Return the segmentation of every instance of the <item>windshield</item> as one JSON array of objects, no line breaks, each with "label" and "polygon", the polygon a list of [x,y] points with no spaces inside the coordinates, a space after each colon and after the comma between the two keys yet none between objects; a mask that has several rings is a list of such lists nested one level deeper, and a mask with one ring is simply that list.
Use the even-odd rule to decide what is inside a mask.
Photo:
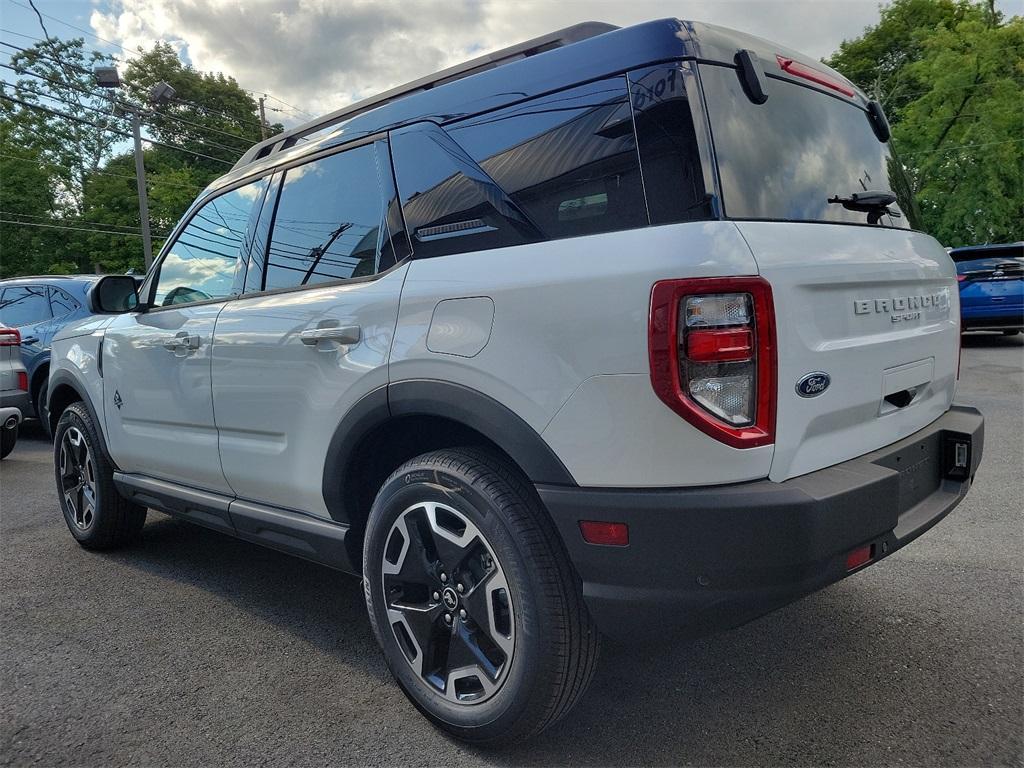
[{"label": "windshield", "polygon": [[[866,224],[876,219],[881,226],[912,228],[916,224],[907,179],[888,146],[877,139],[865,110],[846,100],[776,78],[768,78],[768,101],[760,105],[751,102],[742,89],[735,68],[702,64],[700,71],[721,183],[724,211],[729,218]],[[893,192],[898,199],[887,210],[903,214],[898,217],[878,216],[876,211],[854,210],[829,200],[866,192]]]}]

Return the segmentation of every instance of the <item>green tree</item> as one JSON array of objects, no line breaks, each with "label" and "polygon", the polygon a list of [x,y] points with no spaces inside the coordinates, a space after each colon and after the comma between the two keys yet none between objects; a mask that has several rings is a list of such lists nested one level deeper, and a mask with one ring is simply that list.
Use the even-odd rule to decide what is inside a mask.
[{"label": "green tree", "polygon": [[827,62],[886,104],[895,144],[908,171],[926,230],[948,246],[1024,239],[1024,79],[1024,19],[1018,16],[1005,20],[987,3],[944,0],[896,0],[882,9],[880,22],[854,41],[846,41]]},{"label": "green tree", "polygon": [[[12,137],[21,133],[23,126],[17,125],[17,119],[2,115],[0,119],[0,278],[36,272],[72,272],[75,265],[62,262],[59,231],[35,225],[44,224],[52,219],[56,206],[53,193],[54,168],[46,162],[37,148],[25,145]],[[30,226],[8,222],[28,222]]]},{"label": "green tree", "polygon": [[[154,138],[233,164],[252,145],[262,139],[257,102],[230,77],[217,73],[202,73],[181,62],[173,48],[168,43],[158,43],[149,51],[143,52],[129,64],[124,74],[125,90],[137,103],[147,103],[151,89],[160,82],[169,83],[176,92],[174,99],[154,105],[147,121]],[[194,163],[208,169],[212,178],[223,173],[227,165],[199,157]],[[281,125],[267,126],[269,133],[281,132]]]},{"label": "green tree", "polygon": [[18,102],[0,100],[0,113],[19,117],[13,123],[12,139],[23,146],[36,149],[53,170],[54,192],[59,212],[69,215],[80,214],[82,191],[87,175],[100,168],[123,138],[115,131],[127,131],[125,119],[115,116],[109,96],[96,87],[92,72],[93,66],[110,63],[108,57],[95,51],[87,51],[81,38],[64,41],[50,38],[12,56],[10,65],[20,76],[12,86],[3,88]]}]

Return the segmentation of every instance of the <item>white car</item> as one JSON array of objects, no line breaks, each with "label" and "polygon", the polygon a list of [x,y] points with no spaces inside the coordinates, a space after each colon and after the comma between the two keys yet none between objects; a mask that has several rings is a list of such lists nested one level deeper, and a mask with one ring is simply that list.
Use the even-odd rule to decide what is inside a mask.
[{"label": "white car", "polygon": [[397,682],[426,717],[461,739],[486,743],[534,735],[570,710],[594,673],[600,635],[663,640],[737,625],[880,560],[927,530],[964,499],[982,456],[983,419],[975,409],[953,404],[958,375],[959,312],[954,265],[937,241],[914,228],[915,215],[880,106],[822,63],[762,40],[700,23],[663,20],[622,29],[591,23],[563,30],[379,95],[262,142],[201,194],[175,229],[139,290],[129,276],[107,276],[91,290],[92,317],[55,341],[49,395],[60,503],[71,534],[86,548],[110,548],[135,539],[150,508],[362,576],[371,623]]}]

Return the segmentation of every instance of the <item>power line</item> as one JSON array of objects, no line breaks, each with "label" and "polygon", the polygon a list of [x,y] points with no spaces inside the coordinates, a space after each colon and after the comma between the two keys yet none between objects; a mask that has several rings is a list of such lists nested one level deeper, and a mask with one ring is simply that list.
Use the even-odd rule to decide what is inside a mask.
[{"label": "power line", "polygon": [[316,117],[316,115],[288,103],[278,97],[269,94],[265,94],[267,98],[272,99],[286,106],[299,113],[305,114],[310,117]]},{"label": "power line", "polygon": [[[105,130],[127,138],[132,138],[131,134],[108,126],[103,126],[88,120],[40,105],[29,102],[0,93],[0,99],[21,105],[21,106],[42,111],[61,118],[87,125],[100,130]],[[189,150],[179,146],[150,139],[145,137],[144,141],[153,145],[179,151],[184,153],[233,167],[233,163],[219,158]]]},{"label": "power line", "polygon": [[[56,86],[99,99],[106,99],[108,95],[56,80],[26,69],[7,64],[0,64],[1,67],[11,70],[19,74],[34,77]],[[239,139],[246,142],[248,146],[255,142],[250,138],[187,120],[176,115],[151,110],[148,115],[160,117],[207,131]],[[238,152],[238,147],[228,147],[211,142],[216,146]],[[13,87],[21,87],[14,83]],[[35,95],[47,95],[37,93]]]},{"label": "power line", "polygon": [[[204,185],[185,184],[147,177],[147,184],[157,186],[163,186],[194,190],[202,190]],[[86,172],[88,176],[98,175],[134,181],[136,180],[135,175],[117,174],[106,171],[94,170],[90,170]],[[4,158],[29,163],[38,166],[39,164],[37,160],[29,158],[25,158],[10,154],[0,153],[0,158]]]},{"label": "power line", "polygon": [[[134,57],[138,52],[132,51],[117,43],[103,38],[91,31],[78,27],[63,20],[46,14],[41,15],[117,48]],[[242,117],[238,115],[222,111],[182,99],[176,99],[177,101],[242,122],[250,121],[255,125],[259,125],[258,121],[251,116]],[[310,116],[316,117],[310,113],[293,106],[274,96],[267,94],[268,98],[272,98],[292,109]],[[1,31],[20,36],[38,42],[42,42],[30,36],[0,28]],[[116,63],[126,64],[126,62],[113,56],[108,57]],[[9,1],[27,10],[30,8],[15,0]],[[253,91],[243,88],[242,90],[252,95]]]},{"label": "power line", "polygon": [[[49,94],[24,87],[15,85],[14,88],[23,90],[27,93],[44,98],[47,98],[65,105],[93,111],[107,116],[111,116],[107,111],[90,105],[84,105],[78,102],[71,101]],[[198,137],[205,144],[234,153],[239,153],[241,148],[221,144],[205,137]],[[151,124],[146,126],[152,128]]]},{"label": "power line", "polygon": [[[82,28],[56,17],[47,14],[43,14],[36,10],[34,5],[28,6],[16,0],[8,0],[12,3],[27,10],[34,10],[37,15],[57,22],[65,26],[88,35],[96,39],[113,46],[129,54],[135,53],[115,42],[106,39],[99,36],[93,32]],[[39,22],[42,24],[41,17]]]},{"label": "power line", "polygon": [[53,216],[41,216],[29,214],[25,214],[9,211],[0,210],[0,215],[14,216],[52,223],[55,222],[89,224],[100,227],[104,227],[119,230],[125,230],[138,231],[141,227],[125,225],[113,224],[91,220]]},{"label": "power line", "polygon": [[[0,224],[4,224],[62,230],[88,232],[97,234],[127,236],[130,237],[142,237],[141,233],[127,232],[119,232],[89,228],[72,227],[60,225],[25,222],[23,222],[0,219]],[[153,236],[159,239],[167,237],[167,234]]]},{"label": "power line", "polygon": [[953,151],[961,149],[968,149],[1012,143],[1023,143],[1024,139],[1012,139],[1008,140],[970,144],[958,144],[930,150],[926,150],[910,153],[898,153],[898,158],[918,156],[919,155]]}]

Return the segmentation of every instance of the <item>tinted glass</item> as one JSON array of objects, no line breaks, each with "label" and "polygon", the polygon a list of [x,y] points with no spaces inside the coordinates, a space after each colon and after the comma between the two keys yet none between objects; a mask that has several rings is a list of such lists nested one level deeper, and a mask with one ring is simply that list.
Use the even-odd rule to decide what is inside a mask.
[{"label": "tinted glass", "polygon": [[[754,105],[743,92],[735,69],[701,64],[700,73],[710,119],[726,216],[737,218],[867,223],[868,213],[848,210],[839,204],[829,204],[829,198],[865,191],[895,192],[900,202],[889,207],[902,212],[913,211],[902,171],[886,144],[879,142],[872,129],[866,111],[849,102],[806,87],[773,78],[767,78],[769,98],[763,105]],[[906,214],[899,218],[881,217],[881,225],[910,227]]]},{"label": "tinted glass", "polygon": [[212,199],[198,210],[172,245],[161,263],[153,302],[159,307],[227,297],[237,291],[237,272],[243,263],[245,239],[249,221],[266,187],[266,181],[262,179]]},{"label": "tinted glass", "polygon": [[19,327],[34,324],[49,319],[51,315],[46,286],[19,286],[5,289],[0,304],[0,323],[9,327]]},{"label": "tinted glass", "polygon": [[398,130],[392,134],[391,143],[397,183],[401,197],[404,219],[416,256],[426,257],[516,245],[543,239],[536,227],[529,223],[522,211],[509,197],[445,131],[430,122]]},{"label": "tinted glass", "polygon": [[534,99],[519,105],[476,117],[449,127],[450,134],[515,203],[546,240],[646,226],[648,221],[625,77],[615,77]]},{"label": "tinted glass", "polygon": [[80,307],[79,302],[66,292],[61,289],[54,287],[50,287],[50,300],[52,311],[54,317],[60,317],[75,311]]},{"label": "tinted glass", "polygon": [[374,145],[365,145],[289,169],[285,173],[273,222],[263,288],[269,290],[374,275],[378,270],[385,205],[379,180]]},{"label": "tinted glass", "polygon": [[629,73],[630,90],[648,208],[652,225],[712,218],[711,201],[705,190],[705,171],[700,150],[688,93],[697,93],[693,66],[686,64],[666,64],[646,71]]}]

